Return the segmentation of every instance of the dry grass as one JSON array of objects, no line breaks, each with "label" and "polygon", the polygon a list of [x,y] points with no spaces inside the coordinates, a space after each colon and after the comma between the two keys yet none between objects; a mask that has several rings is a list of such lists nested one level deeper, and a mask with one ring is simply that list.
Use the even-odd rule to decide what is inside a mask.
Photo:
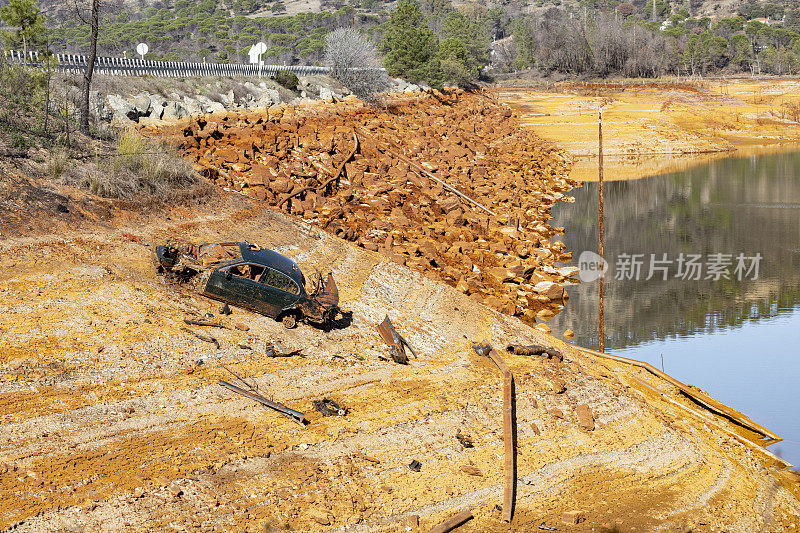
[{"label": "dry grass", "polygon": [[[97,195],[109,198],[123,199],[144,204],[183,201],[208,195],[213,188],[201,180],[188,162],[179,156],[174,148],[163,143],[145,138],[132,128],[120,133],[115,142],[115,152],[108,154],[96,154],[95,164],[87,167],[84,173],[65,173],[65,180]],[[55,174],[61,165],[60,160],[54,157],[51,165]]]}]

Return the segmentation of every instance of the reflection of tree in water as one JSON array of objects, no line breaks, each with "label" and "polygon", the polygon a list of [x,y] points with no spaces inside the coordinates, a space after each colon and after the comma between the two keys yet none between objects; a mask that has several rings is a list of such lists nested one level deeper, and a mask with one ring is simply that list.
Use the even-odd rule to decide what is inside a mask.
[{"label": "reflection of tree in water", "polygon": [[[682,336],[740,324],[746,320],[769,317],[800,304],[800,181],[795,174],[800,167],[800,154],[781,154],[767,156],[721,160],[679,173],[634,181],[608,182],[605,186],[605,251],[613,272],[618,254],[645,254],[640,281],[606,280],[605,312],[607,343],[608,348],[619,348],[674,335]],[[704,263],[712,253],[733,254],[734,258],[740,253],[750,256],[761,253],[759,280],[750,280],[690,281],[672,277],[677,273],[677,263],[670,265],[670,278],[662,281],[660,272],[646,282],[651,252],[659,260],[664,252],[674,262],[681,252],[702,254]],[[580,251],[597,249],[597,183],[589,183],[574,191],[576,203],[559,205],[553,226],[566,226],[564,241],[577,263]],[[570,298],[565,311],[551,321],[554,330],[574,329],[577,343],[589,346],[597,346],[597,282],[568,288]]]}]

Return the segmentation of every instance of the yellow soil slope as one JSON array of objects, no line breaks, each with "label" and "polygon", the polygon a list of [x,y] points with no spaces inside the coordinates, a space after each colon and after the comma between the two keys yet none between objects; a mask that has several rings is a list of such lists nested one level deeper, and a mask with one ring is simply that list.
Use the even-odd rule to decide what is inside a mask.
[{"label": "yellow soil slope", "polygon": [[[473,301],[452,288],[273,211],[256,210],[238,199],[189,213],[172,211],[168,220],[126,222],[108,230],[89,226],[38,237],[3,238],[0,250],[0,529],[17,524],[18,531],[261,531],[287,527],[302,531],[406,531],[417,515],[421,532],[465,507],[476,516],[462,531],[535,531],[540,524],[566,532],[616,527],[618,531],[789,531],[800,526],[797,482],[766,452],[733,434],[734,427],[688,400],[671,384],[625,363],[598,360]],[[353,325],[325,333],[304,325],[290,331],[268,318],[238,310],[224,321],[231,327],[204,331],[220,340],[220,350],[181,330],[189,313],[217,312],[218,305],[196,296],[190,289],[167,286],[153,271],[151,249],[123,237],[127,232],[154,244],[172,237],[206,240],[248,239],[295,257],[304,270],[332,269],[340,287],[343,308],[354,311]],[[540,342],[559,347],[567,357],[563,363],[538,357],[504,355],[516,378],[517,507],[511,525],[499,523],[503,484],[502,379],[489,360],[476,357],[470,343],[486,339],[496,344]],[[219,360],[238,373],[253,376],[265,394],[309,414],[306,429],[218,386],[216,380],[229,377]],[[420,355],[407,367],[381,359],[389,354],[374,327],[387,313]],[[311,409],[311,401],[326,396],[349,408],[348,416],[323,418]],[[263,355],[267,340],[302,349],[306,357],[271,359]],[[593,431],[581,430],[574,407],[588,403],[597,424]],[[562,512],[583,511],[585,520],[577,524],[562,524]],[[463,448],[455,436],[458,431],[474,440],[474,448]],[[418,474],[406,467],[414,458],[423,464]],[[553,382],[564,381],[567,391],[556,395]],[[480,475],[468,475],[462,467],[478,469]]]}]

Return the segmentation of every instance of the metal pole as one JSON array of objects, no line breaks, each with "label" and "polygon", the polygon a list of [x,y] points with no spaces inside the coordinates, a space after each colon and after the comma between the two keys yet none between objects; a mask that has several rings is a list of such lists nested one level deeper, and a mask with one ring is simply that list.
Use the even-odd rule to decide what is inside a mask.
[{"label": "metal pole", "polygon": [[[602,133],[602,105],[599,109],[599,117],[598,144],[599,148],[598,157],[599,180],[598,195],[599,204],[598,211],[599,239],[598,252],[602,259],[604,256],[604,216],[603,211],[604,207],[603,190],[603,147],[602,142],[603,138]],[[599,351],[604,352],[605,345],[604,338],[604,277],[601,275],[599,289]]]}]

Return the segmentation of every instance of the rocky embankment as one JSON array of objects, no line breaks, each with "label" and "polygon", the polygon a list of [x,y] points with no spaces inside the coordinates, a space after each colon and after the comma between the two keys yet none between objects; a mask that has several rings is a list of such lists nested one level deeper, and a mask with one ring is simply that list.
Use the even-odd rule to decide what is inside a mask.
[{"label": "rocky embankment", "polygon": [[[172,135],[202,174],[220,186],[233,189],[303,219],[334,234],[443,281],[509,315],[518,316],[531,323],[560,309],[565,294],[564,283],[578,271],[570,267],[555,268],[554,263],[570,261],[571,255],[555,237],[564,230],[547,225],[551,208],[576,183],[567,178],[567,163],[559,151],[518,125],[509,108],[482,94],[457,91],[429,93],[419,98],[393,98],[385,110],[352,103],[302,109],[291,106],[273,106],[267,110],[228,114],[220,117],[197,117],[181,127],[154,129],[145,128],[144,132]],[[471,202],[445,188],[439,180],[475,201]]]},{"label": "rocky embankment", "polygon": [[[121,127],[139,123],[143,124],[175,121],[191,116],[254,109],[261,109],[283,104],[301,105],[316,101],[333,102],[349,96],[351,92],[329,76],[299,76],[297,86],[291,89],[281,86],[271,78],[258,78],[242,81],[234,79],[215,79],[201,80],[193,87],[182,87],[180,83],[161,83],[154,87],[138,87],[136,82],[129,87],[119,87],[115,84],[92,93],[92,109],[97,119]],[[417,93],[420,87],[400,79],[387,79],[390,91],[397,93]]]}]

